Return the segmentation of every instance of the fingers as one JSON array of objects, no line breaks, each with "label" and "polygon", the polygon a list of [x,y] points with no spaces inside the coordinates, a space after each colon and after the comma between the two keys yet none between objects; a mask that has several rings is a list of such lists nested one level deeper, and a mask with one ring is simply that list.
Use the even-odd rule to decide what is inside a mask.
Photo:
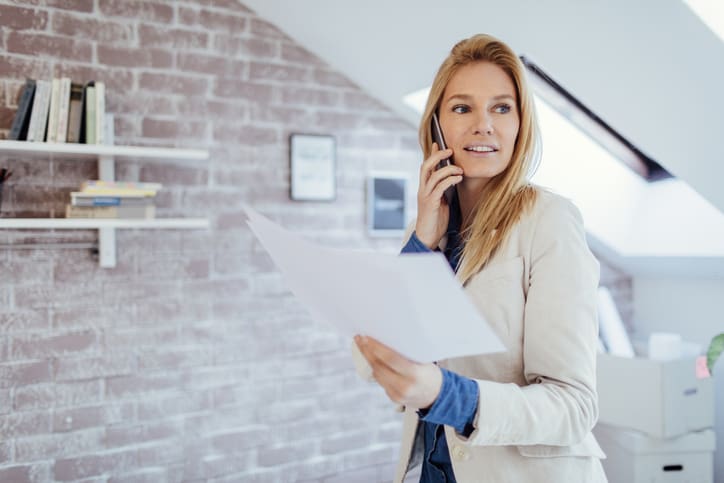
[{"label": "fingers", "polygon": [[439,150],[437,144],[433,142],[433,151],[430,157],[423,162],[420,169],[421,179],[427,179],[434,170],[437,165],[441,161],[453,155],[453,150],[449,148],[444,150]]},{"label": "fingers", "polygon": [[431,195],[436,198],[442,198],[445,190],[449,187],[459,183],[462,181],[463,177],[462,175],[453,175],[455,176],[450,176],[439,183],[436,186]]},{"label": "fingers", "polygon": [[360,350],[373,368],[373,370],[380,368],[387,368],[391,371],[399,375],[408,376],[414,373],[415,363],[403,356],[393,349],[371,337],[360,336],[356,336],[355,340]]},{"label": "fingers", "polygon": [[[452,164],[439,169],[437,168],[440,162],[452,155],[452,149],[438,150],[437,144],[433,142],[433,152],[431,156],[423,162],[421,166],[419,196],[425,198],[431,195],[439,185],[441,181],[451,176],[458,176],[463,174],[463,170],[459,167]],[[437,199],[441,198],[438,195]]]},{"label": "fingers", "polygon": [[399,359],[405,359],[388,347],[372,338],[359,336],[355,336],[355,341],[360,351],[367,360],[372,370],[372,379],[378,383],[385,391],[387,395],[391,400],[399,403],[403,403],[403,399],[411,384],[410,379],[396,370],[393,365],[400,365]]},{"label": "fingers", "polygon": [[361,352],[358,345],[354,341],[351,345],[352,358],[355,368],[358,374],[363,380],[368,381],[372,381],[374,380],[372,372],[373,370],[371,366],[365,357]]},{"label": "fingers", "polygon": [[442,371],[433,364],[419,364],[410,360],[384,344],[370,337],[355,336],[355,343],[372,368],[374,380],[384,389],[387,395],[392,401],[418,408],[428,407],[434,403],[438,396],[442,386]]},{"label": "fingers", "polygon": [[[462,168],[454,165],[450,165],[435,171],[426,182],[421,185],[421,193],[423,196],[427,196],[433,193],[441,184],[446,182],[451,178],[459,178],[457,182],[461,181],[463,172]],[[450,186],[448,183],[445,187]]]}]

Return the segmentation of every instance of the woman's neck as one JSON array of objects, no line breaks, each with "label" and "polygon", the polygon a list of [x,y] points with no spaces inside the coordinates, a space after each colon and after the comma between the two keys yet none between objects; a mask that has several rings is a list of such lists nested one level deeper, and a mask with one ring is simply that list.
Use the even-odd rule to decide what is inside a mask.
[{"label": "woman's neck", "polygon": [[484,190],[487,184],[488,180],[465,180],[457,185],[457,189],[459,202],[462,218],[461,232],[465,230],[472,222],[472,217],[474,209],[479,199],[484,194]]}]

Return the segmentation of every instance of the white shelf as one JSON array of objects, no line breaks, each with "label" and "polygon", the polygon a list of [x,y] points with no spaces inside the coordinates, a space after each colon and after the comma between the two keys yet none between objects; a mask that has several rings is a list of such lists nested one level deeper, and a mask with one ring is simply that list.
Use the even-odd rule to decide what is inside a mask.
[{"label": "white shelf", "polygon": [[119,159],[129,158],[178,160],[195,161],[208,160],[209,154],[207,150],[132,146],[104,145],[97,145],[70,143],[54,143],[0,140],[0,153],[15,154],[34,154],[55,157],[71,157],[81,159],[95,159],[101,157],[111,157]]},{"label": "white shelf", "polygon": [[[70,143],[54,143],[0,140],[0,156],[9,155],[45,157],[45,158],[94,159],[98,162],[98,179],[106,181],[115,181],[115,159],[164,159],[174,161],[206,161],[210,154],[205,150],[112,145],[94,145]],[[88,219],[66,218],[0,218],[0,229],[97,229],[99,233],[99,244],[100,266],[113,268],[116,264],[116,229],[209,229],[208,219],[184,218],[137,219]],[[112,133],[109,137],[111,143],[113,138]],[[109,125],[113,125],[112,119]]]},{"label": "white shelf", "polygon": [[147,219],[111,219],[59,218],[7,218],[0,220],[0,229],[98,229],[105,228],[132,229],[136,228],[145,229],[209,229],[209,219],[191,218],[169,218]]}]

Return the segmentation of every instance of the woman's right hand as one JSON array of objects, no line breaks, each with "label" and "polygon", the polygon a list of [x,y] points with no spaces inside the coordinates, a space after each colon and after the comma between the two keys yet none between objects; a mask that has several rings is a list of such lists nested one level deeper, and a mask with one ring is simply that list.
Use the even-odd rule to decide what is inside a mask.
[{"label": "woman's right hand", "polygon": [[462,181],[463,170],[459,166],[451,165],[435,170],[440,161],[453,155],[452,149],[440,150],[435,142],[431,156],[422,163],[420,174],[420,184],[418,192],[418,212],[415,230],[418,239],[430,249],[436,248],[447,229],[449,218],[449,207],[443,195],[447,188]]}]

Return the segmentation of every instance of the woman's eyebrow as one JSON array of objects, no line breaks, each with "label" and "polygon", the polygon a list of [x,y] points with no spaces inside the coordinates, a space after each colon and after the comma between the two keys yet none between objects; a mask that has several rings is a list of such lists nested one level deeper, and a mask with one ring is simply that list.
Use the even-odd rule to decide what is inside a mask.
[{"label": "woman's eyebrow", "polygon": [[[466,94],[453,94],[446,99],[445,103],[458,99],[464,101],[469,101],[473,100],[473,96]],[[493,101],[497,101],[505,99],[508,99],[514,102],[515,100],[513,96],[509,94],[500,94],[492,98]]]}]

